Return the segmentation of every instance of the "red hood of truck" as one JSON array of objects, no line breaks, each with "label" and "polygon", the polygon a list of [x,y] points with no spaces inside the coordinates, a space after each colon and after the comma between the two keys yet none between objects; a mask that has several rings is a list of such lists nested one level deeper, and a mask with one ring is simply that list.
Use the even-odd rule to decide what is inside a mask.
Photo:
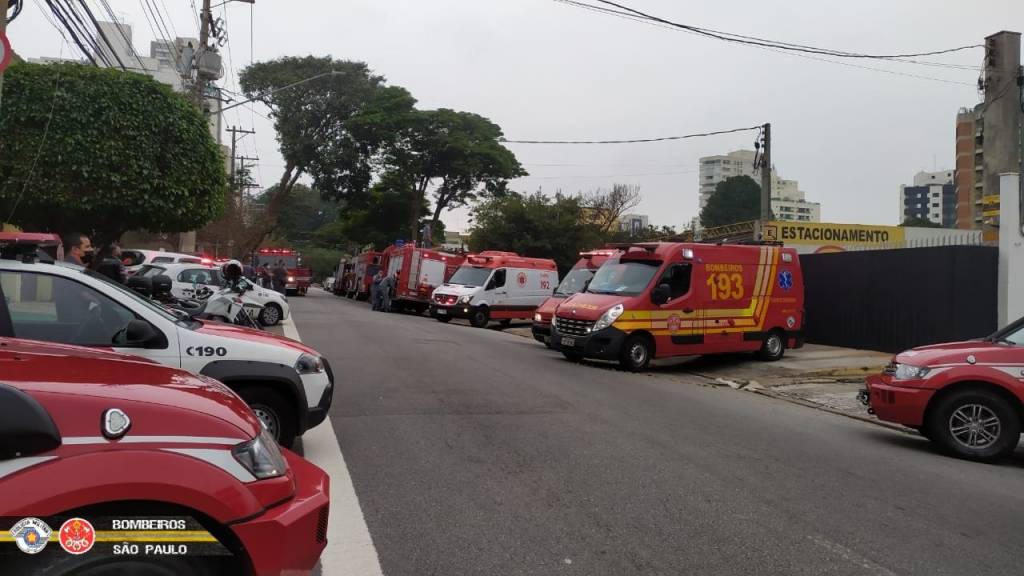
[{"label": "red hood of truck", "polygon": [[946,343],[920,347],[909,350],[896,355],[895,362],[924,367],[945,364],[960,364],[967,363],[967,356],[972,356],[977,364],[997,363],[1024,364],[1024,347],[995,343],[987,341],[978,340],[972,341]]},{"label": "red hood of truck", "polygon": [[558,305],[557,316],[587,321],[597,321],[610,307],[628,302],[632,297],[624,296],[586,293],[578,293],[562,301]]},{"label": "red hood of truck", "polygon": [[551,319],[554,314],[556,309],[567,297],[562,296],[552,296],[547,299],[536,309],[536,313],[541,315],[541,322],[546,323],[550,323]]}]

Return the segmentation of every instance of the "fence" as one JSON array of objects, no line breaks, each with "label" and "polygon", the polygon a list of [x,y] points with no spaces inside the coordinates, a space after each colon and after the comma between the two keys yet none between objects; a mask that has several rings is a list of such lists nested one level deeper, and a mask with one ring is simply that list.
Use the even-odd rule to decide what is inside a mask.
[{"label": "fence", "polygon": [[880,250],[801,255],[801,262],[805,283],[806,337],[810,343],[895,352],[922,345],[981,337],[995,331],[997,322],[998,249],[990,246],[957,245],[906,249]]}]

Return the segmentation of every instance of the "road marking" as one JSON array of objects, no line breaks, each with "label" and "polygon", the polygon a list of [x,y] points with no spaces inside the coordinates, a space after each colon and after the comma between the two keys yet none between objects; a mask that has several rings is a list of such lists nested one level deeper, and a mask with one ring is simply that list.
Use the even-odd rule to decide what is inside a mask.
[{"label": "road marking", "polygon": [[822,536],[814,535],[807,535],[808,539],[829,551],[840,558],[846,561],[859,566],[864,569],[870,574],[878,576],[898,576],[896,573],[880,565],[850,549]]},{"label": "road marking", "polygon": [[[302,437],[304,456],[325,471],[331,478],[330,511],[328,527],[328,544],[321,557],[322,574],[326,576],[383,576],[378,556],[367,526],[330,418],[329,416],[323,423],[306,432]],[[285,337],[301,341],[291,316],[281,323]]]}]

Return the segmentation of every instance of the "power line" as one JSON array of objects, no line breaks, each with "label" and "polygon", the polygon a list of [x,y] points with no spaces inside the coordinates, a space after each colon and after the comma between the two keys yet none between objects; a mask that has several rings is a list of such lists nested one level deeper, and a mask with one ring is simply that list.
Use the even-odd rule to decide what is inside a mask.
[{"label": "power line", "polygon": [[127,48],[130,53],[138,62],[142,70],[149,72],[148,69],[135,48],[133,42],[128,36],[120,21],[116,16],[109,3],[108,0],[99,0],[100,5],[105,11],[107,15],[114,24],[124,41]]},{"label": "power line", "polygon": [[[128,70],[123,61],[122,61],[118,52],[95,17],[85,0],[79,0],[79,4],[83,7],[89,20],[93,23],[99,36],[110,51],[111,54],[118,63],[122,70],[126,71]],[[114,26],[120,28],[115,21]]]},{"label": "power line", "polygon": [[556,144],[560,145],[569,144],[582,144],[586,145],[599,144],[622,144],[645,143],[680,140],[694,138],[756,130],[760,130],[762,126],[757,126],[701,133],[690,134],[678,136],[671,136],[654,138],[638,139],[604,140],[582,141],[538,140],[512,140],[502,139],[501,142],[511,144]]},{"label": "power line", "polygon": [[93,56],[102,61],[106,67],[113,67],[112,63],[105,53],[101,50],[97,41],[88,31],[79,13],[70,0],[63,0],[63,5],[57,0],[55,5],[58,6],[63,16],[57,16],[68,28],[72,35],[88,46]]},{"label": "power line", "polygon": [[60,22],[62,26],[70,35],[74,43],[79,49],[85,58],[89,60],[94,66],[99,66],[91,51],[84,45],[82,40],[72,25],[68,21],[63,12],[63,8],[56,4],[57,0],[46,0],[47,5],[49,6],[52,14]]},{"label": "power line", "polygon": [[593,0],[602,4],[611,6],[646,19],[693,32],[708,37],[729,42],[753,45],[757,45],[781,49],[836,57],[866,59],[878,59],[889,60],[903,58],[911,58],[952,53],[975,48],[984,48],[981,44],[963,46],[926,52],[895,54],[871,54],[842,51],[779,41],[752,36],[743,35],[689,25],[661,18],[609,0]]}]

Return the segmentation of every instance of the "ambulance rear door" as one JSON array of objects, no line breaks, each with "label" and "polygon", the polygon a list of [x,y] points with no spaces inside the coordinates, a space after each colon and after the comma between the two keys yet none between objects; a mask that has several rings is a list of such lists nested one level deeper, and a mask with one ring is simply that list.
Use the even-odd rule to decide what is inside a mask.
[{"label": "ambulance rear door", "polygon": [[760,345],[754,338],[767,307],[764,283],[770,267],[769,248],[725,246],[711,248],[705,258],[701,277],[696,279],[698,293],[704,309],[704,353],[734,352],[759,349]]}]

